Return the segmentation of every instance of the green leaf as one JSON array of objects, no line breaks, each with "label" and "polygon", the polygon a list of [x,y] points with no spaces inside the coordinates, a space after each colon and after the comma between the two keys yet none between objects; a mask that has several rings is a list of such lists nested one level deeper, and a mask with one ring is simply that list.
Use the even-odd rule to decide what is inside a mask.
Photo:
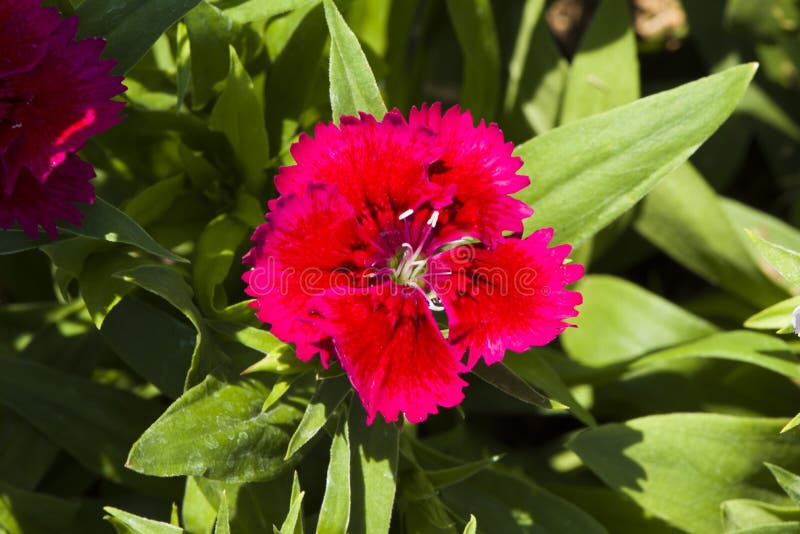
[{"label": "green leaf", "polygon": [[761,254],[787,281],[796,287],[800,287],[800,253],[766,240],[752,231],[748,231],[747,234],[755,244]]},{"label": "green leaf", "polygon": [[765,464],[772,473],[776,480],[789,497],[793,500],[795,504],[800,504],[800,476],[797,475],[779,466],[767,462]]},{"label": "green leaf", "polygon": [[782,498],[773,491],[774,483],[755,475],[763,472],[763,462],[779,462],[793,469],[800,466],[800,440],[795,436],[778,434],[782,421],[778,420],[707,414],[668,414],[635,419],[623,424],[611,424],[585,430],[572,439],[568,446],[579,455],[586,465],[610,487],[629,496],[647,511],[688,532],[710,534],[723,531],[719,520],[719,506],[724,501],[737,498],[752,498],[774,503],[780,503]]},{"label": "green leaf", "polygon": [[773,330],[781,330],[792,327],[792,316],[793,312],[800,304],[800,296],[784,300],[767,308],[748,318],[744,323],[745,327],[754,329]]},{"label": "green leaf", "polygon": [[80,21],[79,37],[103,36],[107,41],[104,57],[114,58],[117,62],[114,72],[124,74],[138,62],[162,34],[166,30],[197,4],[201,0],[119,0],[109,7],[108,0],[84,0],[75,12]]},{"label": "green leaf", "polygon": [[115,276],[126,281],[133,283],[163,298],[180,311],[187,317],[197,331],[195,347],[192,357],[192,362],[186,377],[185,388],[190,387],[200,382],[204,376],[219,365],[226,361],[226,357],[216,346],[210,338],[204,321],[199,311],[192,300],[192,290],[176,270],[166,266],[158,265],[146,265],[118,272]]},{"label": "green leaf", "polygon": [[572,61],[567,79],[561,113],[561,123],[564,124],[605,111],[633,101],[639,98],[639,70],[636,39],[631,22],[629,3],[624,0],[603,0],[598,7]]},{"label": "green leaf", "polygon": [[578,287],[585,298],[579,316],[574,321],[579,328],[568,329],[561,335],[561,340],[568,354],[574,359],[587,366],[600,367],[623,363],[652,350],[696,339],[713,333],[717,330],[713,325],[666,300],[626,280],[606,275],[591,275],[583,278]]},{"label": "green leaf", "polygon": [[226,492],[223,491],[220,501],[219,510],[217,514],[216,522],[214,532],[214,534],[231,534],[229,518],[229,512],[227,496]]},{"label": "green leaf", "polygon": [[527,138],[533,133],[541,134],[553,128],[556,124],[568,69],[568,65],[555,45],[546,20],[541,16],[545,4],[545,0],[526,0],[509,69],[509,77],[504,104],[504,131],[517,138]]},{"label": "green leaf", "polygon": [[120,389],[97,384],[71,374],[60,372],[39,364],[20,359],[0,356],[0,403],[19,414],[53,442],[59,445],[88,469],[116,482],[139,483],[143,481],[124,469],[124,461],[128,448],[138,435],[160,412],[159,406]]},{"label": "green leaf", "polygon": [[297,472],[295,471],[292,488],[292,493],[289,510],[287,516],[280,529],[275,529],[275,534],[303,534],[302,503],[305,493],[300,488]]},{"label": "green leaf", "polygon": [[234,261],[241,261],[236,255],[237,248],[248,233],[249,228],[237,219],[226,214],[222,214],[211,221],[203,231],[197,241],[193,266],[193,283],[200,309],[208,315],[216,315],[228,305],[228,300],[222,286]]},{"label": "green leaf", "polygon": [[370,427],[366,425],[366,415],[359,401],[353,401],[350,407],[349,424],[351,444],[351,464],[352,498],[350,528],[351,534],[383,534],[389,531],[396,489],[399,443],[399,434],[395,426],[375,420]]},{"label": "green leaf", "polygon": [[64,532],[64,529],[72,525],[78,513],[79,504],[44,494],[24,491],[0,481],[0,530],[5,534],[54,534]]},{"label": "green leaf", "polygon": [[267,2],[263,0],[209,0],[212,4],[223,11],[226,17],[240,24],[246,24],[254,21],[268,18],[297,9],[318,3],[321,0],[271,0]]},{"label": "green leaf", "polygon": [[800,425],[800,413],[794,417],[781,429],[781,433],[787,432],[788,431]]},{"label": "green leaf", "polygon": [[148,253],[178,262],[188,261],[165,248],[157,242],[143,229],[127,215],[101,198],[97,197],[92,205],[82,210],[86,214],[81,226],[66,224],[58,227],[64,231],[74,235],[107,241],[124,243],[135,246]]},{"label": "green leaf", "polygon": [[750,499],[735,499],[723,502],[721,508],[723,526],[726,533],[748,531],[765,527],[771,527],[779,523],[786,525],[785,521],[800,519],[800,510],[795,506],[783,506],[766,503]]},{"label": "green leaf", "polygon": [[562,127],[537,137],[519,146],[515,152],[525,163],[520,173],[535,177],[533,185],[516,195],[536,209],[536,216],[525,221],[528,234],[534,227],[555,227],[557,241],[578,244],[598,231],[631,207],[662,179],[687,159],[704,140],[708,138],[731,113],[744,92],[755,71],[754,65],[743,65],[723,72]]},{"label": "green leaf", "polygon": [[497,108],[500,80],[500,57],[498,40],[493,18],[491,3],[487,0],[447,0],[447,8],[462,50],[464,69],[462,85],[461,105],[472,112],[475,118],[489,120],[493,119]]},{"label": "green leaf", "polygon": [[726,359],[756,365],[796,380],[800,379],[800,364],[795,355],[791,353],[787,344],[774,336],[746,331],[729,331],[711,335],[705,338],[651,353],[636,361],[631,367],[639,368],[679,359],[705,357]]},{"label": "green leaf", "polygon": [[463,534],[477,534],[477,521],[474,515],[470,515],[470,519],[463,530]]},{"label": "green leaf", "polygon": [[299,424],[291,437],[284,458],[289,459],[314,437],[331,418],[340,404],[344,401],[351,391],[350,383],[342,378],[319,381],[316,392],[307,407]]},{"label": "green leaf", "polygon": [[479,523],[486,526],[485,532],[500,532],[507,534],[542,532],[550,532],[562,534],[606,534],[605,528],[578,507],[538,486],[526,478],[493,470],[485,470],[461,483],[444,489],[441,493],[444,502],[453,510],[463,517],[474,515]]},{"label": "green leaf", "polygon": [[191,54],[192,106],[196,109],[201,109],[214,97],[219,87],[228,75],[231,64],[229,53],[229,46],[231,38],[231,23],[218,9],[201,0],[196,7],[187,13],[184,19],[189,39]]},{"label": "green leaf", "polygon": [[372,71],[355,35],[348,26],[332,0],[323,0],[325,16],[331,37],[329,73],[330,79],[330,97],[333,120],[338,123],[340,117],[346,115],[357,116],[360,111],[372,114],[379,120],[387,112]]},{"label": "green leaf", "polygon": [[340,417],[339,424],[332,441],[324,495],[319,514],[316,534],[335,534],[346,532],[349,523],[351,499],[350,460],[351,456],[349,432],[346,413]]},{"label": "green leaf", "polygon": [[[58,447],[37,430],[28,422],[9,409],[4,408],[0,410],[0,441],[3,445],[0,449],[0,479],[22,490],[33,490],[41,481],[53,463],[59,451]],[[26,460],[21,463],[20,459]]]},{"label": "green leaf", "polygon": [[586,424],[591,426],[597,424],[590,412],[578,402],[562,379],[549,363],[535,350],[522,354],[508,352],[502,362],[509,367],[511,371],[518,375],[535,388],[543,392],[552,399],[568,407],[574,416]]},{"label": "green leaf", "polygon": [[785,293],[766,278],[744,243],[743,234],[732,226],[716,194],[694,168],[687,164],[670,175],[650,193],[643,203],[635,224],[636,230],[656,246],[697,274],[745,300],[759,306],[766,306],[784,297]]},{"label": "green leaf", "polygon": [[223,133],[228,140],[241,167],[245,183],[252,194],[260,196],[266,180],[265,168],[269,165],[269,142],[265,124],[263,108],[252,80],[242,64],[234,48],[229,46],[230,65],[224,89],[213,108],[208,126],[213,130]]},{"label": "green leaf", "polygon": [[552,409],[557,407],[547,397],[536,390],[529,384],[501,362],[488,366],[481,362],[472,369],[472,373],[504,393],[527,404],[539,407]]},{"label": "green leaf", "polygon": [[178,534],[186,532],[183,529],[166,523],[156,521],[138,516],[113,507],[108,506],[103,509],[109,514],[105,517],[114,527],[118,534]]},{"label": "green leaf", "polygon": [[793,521],[791,522],[785,522],[758,526],[756,527],[732,531],[728,534],[794,534],[800,530],[800,521]]},{"label": "green leaf", "polygon": [[399,492],[396,506],[402,523],[406,532],[411,532],[429,534],[457,534],[454,521],[452,515],[439,497],[438,493],[421,469],[415,467],[414,469],[401,469],[400,478],[398,484]]},{"label": "green leaf", "polygon": [[5,230],[0,230],[0,255],[15,254],[22,251],[34,249],[41,245],[52,242],[47,236],[42,234],[36,239],[32,239],[25,234],[23,230],[12,228]]},{"label": "green leaf", "polygon": [[246,347],[265,354],[263,358],[242,372],[244,374],[258,372],[265,372],[277,374],[296,374],[314,369],[313,365],[298,359],[292,346],[281,341],[268,331],[231,322],[215,321],[209,321],[209,325],[212,329]]},{"label": "green leaf", "polygon": [[167,409],[164,413],[139,439],[130,450],[127,466],[138,472],[155,476],[200,476],[228,482],[241,482],[271,479],[290,469],[293,463],[282,459],[292,430],[300,419],[302,412],[290,404],[279,403],[263,414],[261,408],[271,389],[261,381],[253,378],[244,378],[234,381],[224,381],[210,374],[201,384],[190,389]]},{"label": "green leaf", "polygon": [[[196,340],[196,332],[174,316],[136,298],[128,296],[117,305],[105,319],[100,332],[108,345],[121,359],[137,373],[155,386],[168,397],[175,399],[183,393],[186,376],[190,366]],[[145,331],[147,335],[139,335]]]},{"label": "green leaf", "polygon": [[136,194],[125,206],[125,213],[141,226],[150,226],[168,212],[180,194],[184,192],[185,179],[181,174],[174,177],[159,181]]},{"label": "green leaf", "polygon": [[289,508],[289,499],[292,481],[291,473],[287,471],[276,479],[266,482],[246,483],[240,484],[219,482],[197,477],[188,477],[184,494],[182,510],[185,529],[194,534],[212,534],[224,494],[228,504],[230,529],[232,533],[271,532],[274,526],[282,521]]},{"label": "green leaf", "polygon": [[106,252],[98,252],[90,255],[85,262],[78,278],[81,292],[81,296],[96,327],[100,330],[106,317],[112,310],[136,286],[112,276],[118,272],[153,262],[147,258],[135,257],[125,254],[121,254],[116,248]]},{"label": "green leaf", "polygon": [[502,459],[502,455],[495,455],[483,459],[448,468],[426,471],[425,475],[434,488],[441,489],[461,482],[488,468]]}]

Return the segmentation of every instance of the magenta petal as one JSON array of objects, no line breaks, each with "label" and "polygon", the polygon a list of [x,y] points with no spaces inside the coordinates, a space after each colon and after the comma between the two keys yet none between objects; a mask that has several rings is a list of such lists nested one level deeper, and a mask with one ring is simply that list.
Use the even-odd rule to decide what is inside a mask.
[{"label": "magenta petal", "polygon": [[457,356],[441,335],[423,295],[417,289],[389,284],[339,295],[331,295],[316,299],[311,303],[312,309],[322,317],[316,322],[332,337],[338,358],[360,398],[368,415],[368,425],[379,412],[387,422],[396,421],[401,412],[409,422],[417,423],[438,412],[438,407],[453,407],[463,400],[463,388],[468,384],[458,376],[460,364]]},{"label": "magenta petal", "polygon": [[33,240],[37,237],[40,225],[53,240],[58,235],[57,220],[62,220],[74,224],[80,224],[84,216],[74,204],[79,203],[94,203],[95,193],[90,181],[95,175],[91,166],[73,154],[69,154],[63,163],[54,169],[46,182],[42,184],[26,171],[21,174],[10,194],[0,192],[0,227],[7,229],[16,221]]},{"label": "magenta petal", "polygon": [[490,246],[503,241],[503,231],[519,232],[523,230],[523,220],[533,213],[530,207],[509,195],[518,191],[530,184],[529,177],[516,174],[523,164],[521,158],[512,155],[513,144],[505,141],[502,132],[495,123],[487,125],[482,121],[476,127],[469,111],[462,112],[458,106],[451,107],[443,115],[439,102],[431,106],[423,105],[420,109],[412,108],[409,118],[410,126],[424,126],[436,133],[437,144],[445,150],[441,159],[430,168],[430,180],[440,186],[453,188],[453,206],[442,213],[441,220],[448,236],[456,238],[466,235],[479,239]]},{"label": "magenta petal", "polygon": [[506,348],[520,353],[532,346],[540,346],[548,343],[569,326],[564,320],[577,315],[575,307],[583,301],[580,293],[565,289],[565,286],[578,280],[583,274],[582,265],[562,263],[571,249],[567,244],[548,249],[553,229],[542,229],[524,239],[509,239],[495,248],[460,246],[445,252],[431,260],[431,272],[440,273],[432,277],[434,289],[442,300],[448,316],[450,327],[449,342],[461,350],[469,349],[467,368],[472,368],[481,357],[489,364],[502,360]]},{"label": "magenta petal", "polygon": [[310,182],[335,185],[363,220],[370,221],[379,229],[395,224],[399,215],[408,209],[415,209],[428,200],[443,201],[447,196],[440,186],[430,183],[427,176],[428,165],[438,159],[443,151],[435,145],[435,138],[428,129],[410,128],[401,114],[389,111],[380,122],[370,115],[362,113],[359,117],[342,117],[340,126],[320,124],[315,128],[314,137],[303,134],[291,150],[296,162],[294,166],[282,167],[275,181],[280,194],[302,193]]},{"label": "magenta petal", "polygon": [[291,194],[278,199],[264,224],[258,227],[252,237],[255,246],[243,260],[254,268],[244,274],[247,294],[256,298],[255,305],[259,319],[272,325],[272,332],[284,341],[298,343],[298,357],[307,360],[319,351],[327,336],[314,326],[305,312],[308,300],[334,287],[351,287],[362,283],[352,272],[354,267],[363,269],[371,256],[371,245],[363,238],[352,208],[333,186],[309,185],[304,195]]},{"label": "magenta petal", "polygon": [[42,9],[40,0],[3,0],[0,4],[0,57],[0,78],[16,73],[28,70],[38,63],[47,50],[47,38],[62,21],[57,9],[50,7]]},{"label": "magenta petal", "polygon": [[[125,103],[109,100],[124,90],[121,77],[109,76],[109,72],[115,62],[99,58],[105,42],[97,37],[74,41],[78,21],[74,17],[63,21],[48,35],[44,36],[32,46],[44,51],[35,64],[26,69],[0,75],[0,162],[5,172],[5,191],[9,193],[22,169],[27,169],[38,181],[44,182],[52,170],[64,161],[68,153],[80,150],[88,138],[107,129],[120,120],[119,113]],[[37,8],[51,14],[51,9]]]}]

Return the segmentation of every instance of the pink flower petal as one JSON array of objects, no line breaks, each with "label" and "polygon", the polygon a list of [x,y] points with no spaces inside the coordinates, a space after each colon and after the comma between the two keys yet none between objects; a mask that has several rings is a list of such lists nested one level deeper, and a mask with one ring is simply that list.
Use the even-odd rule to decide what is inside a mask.
[{"label": "pink flower petal", "polygon": [[430,167],[430,181],[453,189],[453,206],[442,213],[442,224],[453,238],[467,235],[479,239],[491,246],[503,240],[503,231],[521,232],[524,227],[522,221],[534,212],[526,204],[509,196],[529,185],[530,181],[528,177],[516,174],[523,164],[520,158],[512,156],[513,144],[505,141],[501,130],[493,123],[487,126],[482,120],[475,128],[470,111],[463,112],[456,106],[450,108],[442,116],[441,105],[437,102],[431,106],[423,105],[420,109],[412,108],[409,118],[409,125],[427,127],[436,134],[438,145],[446,149],[440,161]]},{"label": "pink flower petal", "polygon": [[30,69],[38,63],[47,50],[47,38],[62,21],[57,9],[50,7],[42,9],[40,0],[3,0],[0,4],[0,57],[0,78]]},{"label": "pink flower petal", "polygon": [[506,348],[520,353],[530,347],[547,344],[570,325],[563,320],[578,315],[574,307],[582,302],[581,294],[564,288],[584,275],[582,265],[562,263],[570,251],[568,244],[547,248],[553,234],[552,229],[543,229],[522,240],[510,238],[492,250],[481,246],[461,246],[447,251],[433,258],[430,263],[430,271],[437,274],[432,276],[433,288],[442,300],[449,319],[449,342],[460,350],[469,349],[467,368],[472,368],[482,356],[488,365],[502,360]]},{"label": "pink flower petal", "polygon": [[8,194],[24,167],[40,182],[44,182],[52,170],[62,162],[68,153],[80,150],[88,138],[109,128],[120,120],[119,113],[125,103],[108,100],[124,90],[120,77],[108,76],[114,61],[99,59],[104,43],[103,39],[93,38],[74,41],[78,20],[73,17],[62,22],[52,33],[35,44],[44,51],[36,64],[25,70],[0,76],[0,163],[6,172],[5,190]]},{"label": "pink flower petal", "polygon": [[[272,332],[282,340],[298,344],[298,357],[307,361],[323,347],[327,336],[314,326],[305,312],[308,300],[323,293],[333,287],[352,287],[362,283],[359,273],[363,271],[374,253],[368,241],[363,238],[352,208],[334,187],[319,184],[307,185],[307,190],[304,195],[292,194],[279,198],[266,218],[267,222],[258,227],[252,237],[255,247],[244,257],[244,262],[254,268],[244,274],[247,294],[256,298],[255,305],[259,319],[272,325]],[[323,363],[327,364],[327,353],[323,352]]]},{"label": "pink flower petal", "polygon": [[280,194],[302,193],[309,182],[336,185],[365,225],[371,223],[377,228],[385,229],[396,224],[398,216],[409,209],[416,209],[427,201],[442,204],[449,201],[449,196],[439,187],[430,183],[427,177],[427,166],[438,159],[443,150],[436,147],[434,137],[427,129],[410,128],[403,117],[398,112],[389,112],[380,123],[373,116],[362,113],[359,118],[343,116],[340,127],[330,124],[318,124],[313,137],[303,134],[291,149],[297,165],[283,167],[275,180]]},{"label": "pink flower petal", "polygon": [[387,422],[396,421],[402,412],[409,422],[417,423],[436,413],[439,407],[453,407],[463,400],[462,388],[468,384],[458,376],[460,364],[457,356],[443,338],[428,307],[425,297],[416,289],[391,283],[338,296],[331,295],[312,300],[311,307],[322,317],[316,322],[332,337],[338,358],[360,398],[368,414],[369,425],[379,412]]},{"label": "pink flower petal", "polygon": [[73,224],[80,224],[84,216],[73,203],[78,202],[92,204],[96,195],[90,181],[96,175],[91,166],[73,154],[69,154],[63,162],[53,170],[45,183],[41,183],[26,169],[19,177],[10,195],[0,191],[0,227],[7,229],[16,221],[33,240],[38,236],[38,227],[42,227],[53,240],[57,237],[57,220],[63,220]]}]

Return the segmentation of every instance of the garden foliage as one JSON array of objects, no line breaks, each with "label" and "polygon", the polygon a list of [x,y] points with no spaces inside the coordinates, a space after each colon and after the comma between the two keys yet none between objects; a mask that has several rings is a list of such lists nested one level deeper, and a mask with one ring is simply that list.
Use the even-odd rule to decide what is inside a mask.
[{"label": "garden foliage", "polygon": [[[535,0],[62,0],[47,3],[77,17],[79,37],[102,36],[126,88],[122,122],[88,140],[79,155],[96,169],[94,204],[76,204],[86,217],[32,237],[19,226],[0,232],[0,531],[12,533],[236,533],[535,532],[572,533],[788,533],[800,530],[800,348],[791,321],[800,301],[800,106],[800,6],[793,0],[685,0],[672,6],[686,18],[663,35],[643,34],[628,0],[601,0],[577,30],[576,45],[552,35],[554,2]],[[317,124],[364,112],[377,117],[434,101],[457,105],[504,130],[532,183],[514,195],[534,209],[523,234],[553,227],[553,245],[567,243],[587,274],[572,288],[583,295],[578,316],[558,340],[465,373],[464,401],[419,423],[371,421],[341,367],[301,360],[256,317],[242,281],[250,238],[278,193],[273,181],[280,167],[295,163],[289,148]]]}]

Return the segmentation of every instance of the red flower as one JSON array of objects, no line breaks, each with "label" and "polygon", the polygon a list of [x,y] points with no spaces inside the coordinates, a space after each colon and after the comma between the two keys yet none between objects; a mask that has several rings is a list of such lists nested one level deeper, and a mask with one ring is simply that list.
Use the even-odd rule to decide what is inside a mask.
[{"label": "red flower", "polygon": [[[474,126],[470,114],[455,107],[442,114],[439,104],[412,110],[408,122],[395,110],[379,122],[369,115],[341,118],[341,126],[318,124],[313,138],[303,134],[291,150],[297,164],[282,168],[275,181],[281,197],[271,201],[266,220],[253,235],[255,246],[243,260],[254,267],[243,276],[260,320],[272,324],[272,332],[284,341],[296,343],[298,358],[307,361],[319,352],[325,366],[334,356],[343,367],[366,409],[370,423],[379,412],[390,423],[402,412],[410,422],[420,422],[440,407],[451,407],[462,401],[465,383],[458,374],[469,371],[482,357],[488,365],[501,360],[506,349],[519,351],[548,343],[569,325],[563,320],[574,316],[582,295],[563,288],[583,276],[581,265],[563,263],[571,248],[567,244],[548,249],[553,232],[544,228],[522,240],[523,219],[533,213],[527,205],[509,196],[529,184],[529,178],[516,174],[522,163],[495,124]],[[449,334],[445,339],[438,323],[449,319]]]},{"label": "red flower", "polygon": [[96,37],[75,42],[77,18],[62,19],[55,8],[40,7],[40,0],[6,0],[0,4],[0,226],[7,228],[17,220],[28,235],[35,238],[41,225],[51,237],[57,236],[56,217],[78,224],[83,216],[71,203],[94,201],[94,191],[89,181],[94,175],[91,167],[78,161],[74,153],[81,149],[89,137],[105,130],[117,122],[124,103],[108,100],[124,90],[120,77],[108,76],[114,61],[98,59],[105,42]]}]

